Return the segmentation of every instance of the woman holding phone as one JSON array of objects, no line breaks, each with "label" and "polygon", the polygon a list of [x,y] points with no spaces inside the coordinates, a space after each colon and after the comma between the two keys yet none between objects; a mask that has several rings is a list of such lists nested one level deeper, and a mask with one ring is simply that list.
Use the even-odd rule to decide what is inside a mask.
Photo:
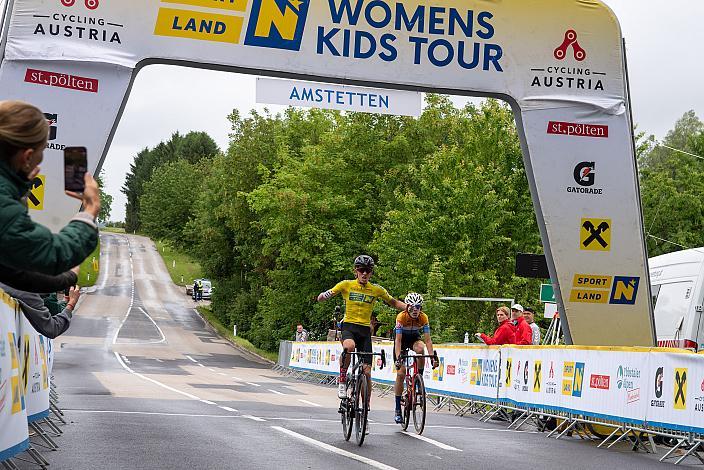
[{"label": "woman holding phone", "polygon": [[50,275],[60,274],[80,264],[97,246],[98,232],[95,220],[100,210],[100,198],[97,184],[90,174],[85,174],[85,188],[82,194],[70,192],[66,194],[82,201],[84,212],[78,212],[58,234],[52,233],[49,229],[32,221],[23,199],[32,187],[33,181],[38,174],[49,134],[49,128],[46,118],[38,108],[20,101],[0,101],[0,265],[6,268],[27,271],[34,271]]}]

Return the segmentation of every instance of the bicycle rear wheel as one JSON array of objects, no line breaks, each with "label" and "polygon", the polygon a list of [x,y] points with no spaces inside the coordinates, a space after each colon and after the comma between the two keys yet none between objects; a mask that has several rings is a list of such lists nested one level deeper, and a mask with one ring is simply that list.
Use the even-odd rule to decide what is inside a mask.
[{"label": "bicycle rear wheel", "polygon": [[354,405],[353,400],[354,384],[354,380],[348,380],[346,387],[346,397],[341,400],[341,418],[343,430],[343,435],[346,441],[349,441],[352,433],[354,417]]},{"label": "bicycle rear wheel", "polygon": [[414,424],[417,434],[422,434],[425,425],[426,413],[426,393],[423,378],[420,374],[414,376],[413,387],[413,418]]},{"label": "bicycle rear wheel", "polygon": [[355,420],[356,440],[358,445],[361,446],[364,441],[366,431],[368,415],[368,385],[366,376],[362,375],[360,379],[357,381],[357,385],[355,397]]}]

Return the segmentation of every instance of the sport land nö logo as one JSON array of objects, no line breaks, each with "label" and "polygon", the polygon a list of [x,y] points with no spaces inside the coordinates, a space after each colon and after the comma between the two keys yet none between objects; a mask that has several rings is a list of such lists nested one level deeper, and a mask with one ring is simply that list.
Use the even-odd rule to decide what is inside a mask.
[{"label": "sport land n\u00f6 logo", "polygon": [[581,274],[575,274],[572,288],[570,294],[570,302],[583,303],[596,303],[616,305],[633,305],[636,303],[640,277]]},{"label": "sport land n\u00f6 logo", "polygon": [[[154,34],[160,36],[178,37],[190,39],[238,44],[241,40],[248,0],[234,0],[214,6],[212,0],[168,0],[169,4],[178,4],[200,6],[224,11],[216,13],[205,12],[166,7],[160,8],[156,22]],[[310,0],[252,0],[252,3],[244,39],[244,45],[299,51],[300,48],[309,7]]]}]

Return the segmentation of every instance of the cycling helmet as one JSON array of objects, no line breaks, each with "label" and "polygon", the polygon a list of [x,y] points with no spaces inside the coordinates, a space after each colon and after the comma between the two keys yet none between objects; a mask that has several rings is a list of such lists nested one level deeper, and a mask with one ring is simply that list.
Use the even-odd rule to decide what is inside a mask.
[{"label": "cycling helmet", "polygon": [[408,311],[410,316],[415,319],[419,316],[424,300],[420,294],[412,292],[405,297],[404,302],[409,306]]},{"label": "cycling helmet", "polygon": [[356,268],[365,267],[370,269],[374,269],[375,263],[372,257],[367,255],[360,255],[355,258],[354,263],[354,267]]}]

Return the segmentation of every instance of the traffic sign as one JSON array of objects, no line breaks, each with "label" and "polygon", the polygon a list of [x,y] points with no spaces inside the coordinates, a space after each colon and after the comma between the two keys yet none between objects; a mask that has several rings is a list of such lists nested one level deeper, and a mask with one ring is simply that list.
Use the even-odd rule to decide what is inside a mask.
[{"label": "traffic sign", "polygon": [[541,284],[540,295],[540,301],[545,303],[546,302],[555,302],[554,288],[552,284]]}]

